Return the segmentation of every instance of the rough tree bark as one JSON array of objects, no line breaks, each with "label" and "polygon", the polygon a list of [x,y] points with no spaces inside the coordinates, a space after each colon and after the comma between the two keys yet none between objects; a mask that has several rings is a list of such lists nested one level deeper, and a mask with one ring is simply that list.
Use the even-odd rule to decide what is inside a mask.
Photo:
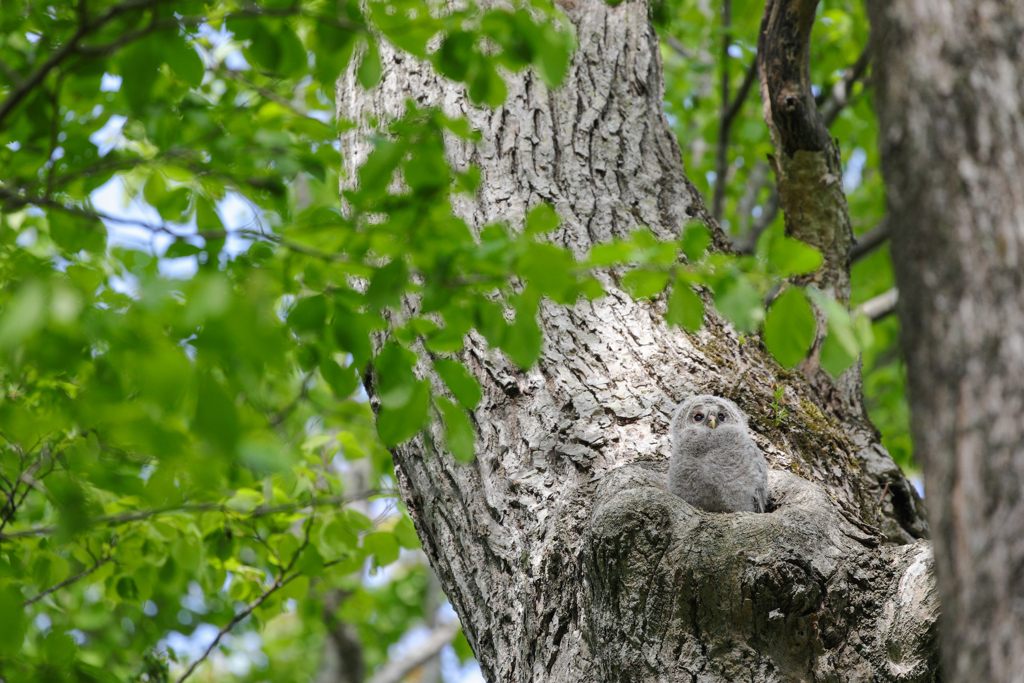
[{"label": "rough tree bark", "polygon": [[1014,0],[874,0],[868,3],[876,53],[876,93],[883,167],[893,224],[892,251],[900,297],[898,306],[908,371],[911,424],[916,454],[922,458],[935,542],[938,587],[943,605],[944,663],[952,681],[1024,681],[1024,365],[1024,48],[1024,5]]},{"label": "rough tree bark", "polygon": [[[606,273],[607,297],[569,307],[542,304],[540,316],[546,339],[542,360],[526,373],[470,334],[462,359],[481,381],[485,395],[474,416],[478,432],[476,461],[464,466],[436,448],[440,434],[417,438],[393,451],[399,485],[428,555],[461,621],[488,681],[934,681],[936,604],[931,577],[931,551],[918,499],[870,426],[834,395],[777,366],[754,338],[742,339],[712,311],[700,333],[691,336],[665,325],[662,301],[632,301]],[[507,104],[493,111],[472,107],[459,88],[409,56],[385,50],[382,84],[367,93],[351,73],[338,84],[338,115],[362,124],[342,139],[348,174],[365,158],[370,120],[401,114],[406,99],[466,117],[483,136],[479,144],[448,140],[449,159],[459,170],[476,163],[483,178],[478,197],[455,208],[473,226],[504,220],[517,227],[530,206],[551,202],[564,222],[553,238],[581,254],[595,244],[646,225],[663,239],[675,238],[690,218],[707,222],[720,249],[727,242],[684,173],[678,146],[662,113],[663,85],[658,43],[643,1],[609,6],[600,0],[566,0],[561,3],[576,27],[579,47],[565,85],[551,92],[530,72],[510,78]],[[743,407],[770,465],[773,511],[763,515],[703,513],[665,492],[670,414],[677,403],[695,392],[724,394]],[[779,420],[770,403],[780,385],[788,415]]]}]

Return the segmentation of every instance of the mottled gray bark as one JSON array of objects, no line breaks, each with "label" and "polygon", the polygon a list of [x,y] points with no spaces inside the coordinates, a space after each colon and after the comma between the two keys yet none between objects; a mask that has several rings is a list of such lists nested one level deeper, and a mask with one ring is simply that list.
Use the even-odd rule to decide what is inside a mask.
[{"label": "mottled gray bark", "polygon": [[[434,431],[393,450],[399,484],[424,546],[489,681],[932,680],[935,673],[930,551],[919,500],[870,427],[828,388],[812,388],[801,376],[779,369],[754,338],[742,339],[711,311],[700,334],[689,335],[665,325],[663,301],[632,301],[609,274],[602,279],[610,295],[569,307],[543,304],[544,356],[532,370],[523,373],[473,334],[461,358],[481,382],[485,396],[475,413],[478,458],[464,466],[437,448],[441,435]],[[718,248],[727,243],[684,173],[678,146],[662,113],[663,85],[658,44],[642,1],[610,7],[600,0],[563,1],[576,28],[580,45],[565,85],[550,92],[530,73],[510,77],[507,105],[494,111],[471,107],[461,90],[409,56],[386,50],[383,83],[367,93],[350,74],[339,83],[338,114],[361,124],[342,139],[348,177],[365,157],[368,120],[401,114],[406,98],[467,118],[482,135],[479,144],[450,139],[448,150],[454,167],[478,164],[483,181],[478,196],[455,207],[474,226],[502,220],[517,228],[529,207],[550,201],[564,221],[553,239],[581,254],[598,242],[647,226],[662,238],[674,238],[691,217],[709,222]],[[761,515],[701,513],[665,491],[669,419],[676,403],[697,392],[724,394],[743,407],[771,469],[776,511]],[[771,394],[780,385],[788,415],[776,420]],[[908,545],[880,545],[876,525],[894,542]]]},{"label": "mottled gray bark", "polygon": [[893,224],[892,249],[898,288],[903,350],[907,361],[911,423],[916,455],[922,459],[933,530],[948,679],[955,681],[1024,681],[1024,274],[1024,4],[1016,0],[874,0],[868,3],[877,54],[874,62],[882,160]]}]

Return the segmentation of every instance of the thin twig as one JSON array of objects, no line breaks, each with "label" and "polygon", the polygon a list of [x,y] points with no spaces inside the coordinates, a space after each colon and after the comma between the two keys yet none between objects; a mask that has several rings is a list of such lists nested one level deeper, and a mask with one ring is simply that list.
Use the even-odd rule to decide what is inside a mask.
[{"label": "thin twig", "polygon": [[428,661],[449,644],[461,628],[459,622],[454,621],[436,626],[422,643],[410,650],[400,659],[387,661],[366,683],[400,683],[411,672]]},{"label": "thin twig", "polygon": [[113,561],[112,556],[106,556],[98,561],[91,567],[43,591],[34,597],[24,602],[21,607],[27,607],[44,598],[48,595],[54,592],[74,583],[91,574],[107,563]]},{"label": "thin twig", "polygon": [[238,71],[228,68],[222,63],[215,72],[239,83],[248,88],[254,90],[266,99],[273,101],[287,108],[295,114],[304,118],[309,118],[318,121],[320,120],[309,116],[305,108],[301,108],[296,105],[279,94],[268,88],[261,86],[246,78]]},{"label": "thin twig", "polygon": [[37,86],[44,80],[46,76],[66,58],[80,49],[79,41],[87,35],[99,29],[108,22],[124,13],[156,5],[165,0],[131,0],[114,6],[92,21],[80,21],[77,29],[48,59],[14,88],[0,106],[0,124],[11,111]]},{"label": "thin twig", "polygon": [[[162,515],[183,512],[189,513],[198,512],[217,512],[255,518],[285,512],[300,510],[304,508],[346,504],[358,500],[363,500],[375,495],[388,496],[397,496],[398,492],[388,489],[372,489],[345,496],[331,496],[315,498],[310,500],[268,507],[259,507],[248,513],[240,513],[221,503],[202,503],[163,507],[97,517],[86,522],[85,526],[118,525],[146,519]],[[44,525],[8,534],[0,534],[0,541],[4,541],[19,538],[51,535],[57,531],[57,525]]]},{"label": "thin twig", "polygon": [[881,494],[875,504],[881,504],[881,503],[889,489],[890,485],[890,482],[886,482],[885,486]]},{"label": "thin twig", "polygon": [[857,241],[853,244],[850,250],[850,257],[851,263],[856,262],[865,257],[886,241],[890,235],[890,219],[888,214],[885,214],[874,227],[857,237]]},{"label": "thin twig", "polygon": [[849,96],[854,84],[864,77],[871,59],[870,43],[869,39],[862,52],[854,64],[845,70],[844,78],[837,82],[830,91],[827,97],[822,98],[818,105],[826,127],[830,127],[844,107],[849,104]]},{"label": "thin twig", "polygon": [[[97,46],[82,45],[79,41],[99,30],[110,21],[125,13],[152,8],[162,4],[172,4],[177,0],[128,0],[111,8],[90,22],[86,13],[80,11],[78,27],[46,61],[25,78],[11,79],[14,88],[0,106],[0,124],[25,97],[46,78],[49,73],[72,54],[107,54],[156,30],[178,26],[197,26],[209,20],[204,16],[182,16],[160,20],[153,19],[146,27],[124,35],[112,42]],[[342,29],[360,33],[366,31],[366,27],[338,17],[305,12],[298,8],[285,8],[277,9],[263,8],[259,9],[241,9],[235,12],[235,16],[302,16],[332,24]]]},{"label": "thin twig", "polygon": [[679,39],[671,35],[665,35],[661,37],[669,47],[678,54],[686,59],[695,59],[696,57],[695,53],[684,45]]},{"label": "thin twig", "polygon": [[882,319],[890,315],[895,312],[898,301],[898,290],[894,287],[885,292],[864,302],[857,308],[856,312],[864,315],[874,322]]},{"label": "thin twig", "polygon": [[[52,450],[43,453],[26,468],[18,477],[15,482],[4,511],[0,521],[0,532],[1,532],[14,517],[32,489],[42,486],[34,476],[46,464],[50,465],[48,471],[39,477],[44,478],[53,471],[55,459],[59,453],[54,454]],[[17,488],[23,481],[26,485],[20,497],[17,497]],[[0,533],[0,540],[4,540],[6,536]]]},{"label": "thin twig", "polygon": [[308,545],[312,518],[304,530],[304,539],[293,555],[287,567],[283,568],[274,584],[241,611],[226,625],[221,629],[203,654],[189,666],[187,670],[177,679],[176,683],[182,683],[207,658],[223,637],[235,626],[266,600],[269,596],[302,574],[298,572],[286,577],[296,563],[299,557]]}]

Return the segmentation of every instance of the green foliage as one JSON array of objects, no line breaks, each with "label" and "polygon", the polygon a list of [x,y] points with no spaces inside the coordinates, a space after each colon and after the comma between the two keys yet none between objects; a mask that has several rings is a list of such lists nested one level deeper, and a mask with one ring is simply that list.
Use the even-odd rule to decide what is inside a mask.
[{"label": "green foliage", "polygon": [[[258,633],[265,661],[234,680],[306,681],[313,677],[329,624],[341,619],[356,626],[370,668],[387,659],[387,647],[425,616],[426,570],[400,550],[419,546],[410,519],[393,506],[391,447],[417,435],[432,419],[444,426],[439,444],[464,462],[473,458],[475,428],[468,414],[483,399],[479,383],[453,355],[473,329],[524,369],[536,362],[544,344],[536,316],[542,298],[566,304],[604,294],[593,270],[611,266],[620,285],[637,297],[666,298],[666,321],[694,332],[702,324],[707,297],[743,331],[754,332],[765,318],[763,298],[780,279],[815,268],[817,253],[784,237],[776,222],[752,255],[740,259],[707,253],[710,237],[704,226],[687,225],[679,241],[661,242],[645,230],[594,248],[581,260],[549,239],[559,220],[548,205],[534,206],[523,227],[491,224],[475,234],[451,212],[452,193],[475,192],[480,172],[449,169],[441,141],[445,134],[472,138],[467,122],[409,103],[403,115],[381,123],[368,157],[340,204],[337,136],[353,124],[331,119],[334,82],[349,66],[363,88],[381,80],[383,52],[395,45],[463,84],[475,103],[497,106],[506,96],[501,72],[532,68],[549,87],[564,78],[574,43],[571,26],[547,0],[529,0],[486,10],[471,3],[440,17],[427,0],[364,3],[191,1],[173,3],[101,0],[78,5],[21,0],[4,7],[0,45],[0,169],[0,614],[0,676],[3,680],[178,681],[188,676],[229,680],[221,665],[247,632]],[[830,312],[830,325],[843,353],[866,349],[867,385],[882,391],[872,413],[904,420],[890,399],[903,382],[884,346],[896,337],[889,320],[873,345],[861,321]],[[698,61],[670,62],[669,101],[687,148],[714,129],[709,98],[679,94],[709,70]],[[876,126],[861,98],[837,122],[846,138],[868,150],[868,169],[877,168]],[[693,44],[716,35],[695,5],[681,1],[658,10]],[[192,634],[202,623],[216,627],[218,644],[197,668],[167,634]],[[750,165],[770,147],[750,105],[735,134]],[[837,45],[855,45],[863,20],[859,10],[829,10]],[[854,272],[855,298],[883,291],[892,274],[887,262]],[[850,205],[864,218],[879,210],[879,178],[867,172]],[[790,324],[781,308],[769,315],[764,332]],[[746,172],[737,170],[727,198],[733,207]],[[365,397],[364,381],[381,404],[376,419]],[[419,301],[417,316],[400,315],[409,296]],[[756,21],[743,19],[736,32],[752,36]],[[425,380],[429,362],[445,386]],[[374,587],[364,581],[367,572],[387,578]],[[111,211],[112,194],[132,209]],[[686,159],[699,180],[702,160]],[[889,447],[909,455],[897,436]],[[244,223],[229,214],[244,206]]]},{"label": "green foliage", "polygon": [[[380,80],[385,42],[431,62],[484,104],[501,104],[506,90],[498,69],[534,68],[551,87],[564,77],[573,45],[571,26],[546,0],[498,10],[469,4],[440,18],[426,0],[329,4],[317,2],[99,2],[47,5],[25,0],[4,7],[0,53],[4,97],[0,101],[0,384],[0,676],[4,681],[224,679],[223,660],[245,630],[259,633],[266,661],[237,679],[310,680],[322,649],[325,604],[346,595],[331,618],[348,620],[361,632],[370,668],[387,658],[387,647],[424,616],[425,569],[399,552],[419,545],[410,520],[392,507],[390,446],[414,436],[434,410],[445,422],[447,447],[463,460],[472,459],[474,432],[465,411],[481,401],[481,388],[461,364],[446,357],[473,326],[526,367],[540,354],[536,311],[541,295],[565,301],[598,291],[567,253],[537,238],[558,225],[552,210],[542,205],[531,214],[528,235],[492,225],[479,241],[450,212],[450,192],[475,190],[478,172],[452,173],[443,157],[442,132],[468,136],[467,123],[414,107],[382,128],[343,215],[337,193],[341,163],[335,144],[348,122],[330,122],[335,79],[357,59],[356,78],[366,88]],[[172,631],[188,635],[202,623],[216,627],[219,644],[193,674],[191,656],[175,652]],[[431,393],[409,348],[424,342],[457,403]],[[517,313],[509,325],[494,297],[511,294],[511,276],[535,268],[527,290],[507,299]],[[411,293],[421,296],[424,316],[396,325],[391,315]],[[362,571],[385,567],[388,579],[377,589],[363,586]],[[369,376],[382,406],[376,421],[360,384]],[[116,213],[98,194],[118,195],[141,210]],[[375,354],[369,336],[383,330],[394,340]],[[242,205],[250,218],[244,226],[227,214]],[[370,519],[350,506],[373,506],[385,505]],[[404,180],[404,191],[391,192],[394,177]]]},{"label": "green foliage", "polygon": [[783,366],[792,367],[805,358],[813,342],[815,334],[815,320],[813,312],[802,292],[797,289],[789,288],[777,297],[772,304],[765,321],[763,335],[765,344]]}]

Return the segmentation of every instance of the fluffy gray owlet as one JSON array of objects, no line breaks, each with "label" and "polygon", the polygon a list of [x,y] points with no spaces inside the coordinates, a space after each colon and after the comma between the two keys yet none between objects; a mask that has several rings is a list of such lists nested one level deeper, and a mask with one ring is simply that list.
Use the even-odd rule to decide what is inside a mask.
[{"label": "fluffy gray owlet", "polygon": [[668,490],[701,510],[717,512],[765,512],[767,505],[767,465],[764,457],[748,430],[745,414],[731,400],[711,395],[699,395],[685,401],[676,412],[671,423],[672,452],[668,478]]}]

